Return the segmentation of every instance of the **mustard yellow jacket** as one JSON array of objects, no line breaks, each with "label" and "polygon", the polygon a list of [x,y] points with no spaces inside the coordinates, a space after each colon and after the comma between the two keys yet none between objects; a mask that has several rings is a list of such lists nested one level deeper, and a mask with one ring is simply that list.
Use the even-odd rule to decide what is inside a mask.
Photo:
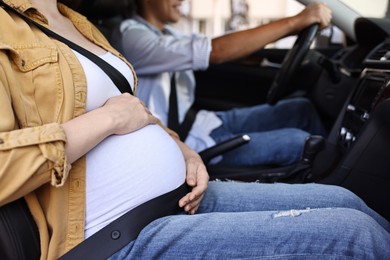
[{"label": "mustard yellow jacket", "polygon": [[[24,196],[39,228],[42,259],[56,259],[76,245],[84,239],[85,195],[85,156],[71,165],[67,162],[64,146],[67,140],[62,128],[61,123],[85,113],[86,97],[86,80],[82,67],[73,53],[66,45],[50,38],[35,27],[29,25],[21,18],[0,8],[0,202],[0,206]],[[78,30],[91,41],[125,60],[117,51],[113,49],[104,37],[86,18],[63,5],[59,4],[59,10],[72,21]],[[28,0],[5,0],[6,3],[42,24],[47,25],[47,19],[34,8]],[[172,136],[176,134],[167,130]]]}]

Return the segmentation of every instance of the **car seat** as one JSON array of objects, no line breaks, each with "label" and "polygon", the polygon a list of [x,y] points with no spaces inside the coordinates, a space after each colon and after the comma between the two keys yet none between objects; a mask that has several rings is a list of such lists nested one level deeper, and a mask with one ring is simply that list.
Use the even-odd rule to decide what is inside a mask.
[{"label": "car seat", "polygon": [[34,260],[40,258],[40,243],[38,229],[23,197],[22,198],[1,207],[0,208],[0,259],[7,260],[20,260],[29,259]]}]

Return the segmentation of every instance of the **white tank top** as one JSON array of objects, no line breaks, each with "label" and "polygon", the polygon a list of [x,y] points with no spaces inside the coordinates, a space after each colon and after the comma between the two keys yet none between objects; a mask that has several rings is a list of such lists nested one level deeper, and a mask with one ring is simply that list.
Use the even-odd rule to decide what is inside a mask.
[{"label": "white tank top", "polygon": [[[85,239],[90,236],[114,220],[135,207],[151,199],[174,189],[181,185],[185,179],[185,163],[181,151],[173,139],[158,125],[149,125],[139,130],[125,135],[113,135],[107,138],[88,153],[86,158],[86,208]],[[107,75],[94,63],[80,54],[75,52],[84,69],[87,81],[87,112],[100,107],[112,96],[120,95],[119,91]],[[133,87],[134,83],[133,75],[129,67],[121,60],[109,52],[100,57],[122,72]]]}]

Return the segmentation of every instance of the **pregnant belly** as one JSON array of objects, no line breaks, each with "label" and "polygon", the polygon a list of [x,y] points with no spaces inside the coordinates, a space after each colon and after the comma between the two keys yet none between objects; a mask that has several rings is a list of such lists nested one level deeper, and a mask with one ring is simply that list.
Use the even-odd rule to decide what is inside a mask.
[{"label": "pregnant belly", "polygon": [[123,214],[129,210],[151,199],[174,189],[183,183],[185,179],[185,165],[183,156],[179,148],[172,138],[158,125],[150,125],[139,130],[129,134],[123,135],[117,135],[109,137],[87,154],[87,181],[86,185],[87,191],[87,199],[86,232],[90,229],[91,233],[95,229],[109,223],[115,218]]}]

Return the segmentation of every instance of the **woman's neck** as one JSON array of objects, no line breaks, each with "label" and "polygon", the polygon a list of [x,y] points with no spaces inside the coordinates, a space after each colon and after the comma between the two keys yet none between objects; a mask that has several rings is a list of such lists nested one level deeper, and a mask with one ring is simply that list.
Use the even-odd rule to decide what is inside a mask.
[{"label": "woman's neck", "polygon": [[31,2],[38,10],[40,12],[46,17],[47,17],[49,21],[53,19],[50,18],[57,18],[60,16],[62,16],[59,11],[57,7],[57,0],[30,0]]}]

